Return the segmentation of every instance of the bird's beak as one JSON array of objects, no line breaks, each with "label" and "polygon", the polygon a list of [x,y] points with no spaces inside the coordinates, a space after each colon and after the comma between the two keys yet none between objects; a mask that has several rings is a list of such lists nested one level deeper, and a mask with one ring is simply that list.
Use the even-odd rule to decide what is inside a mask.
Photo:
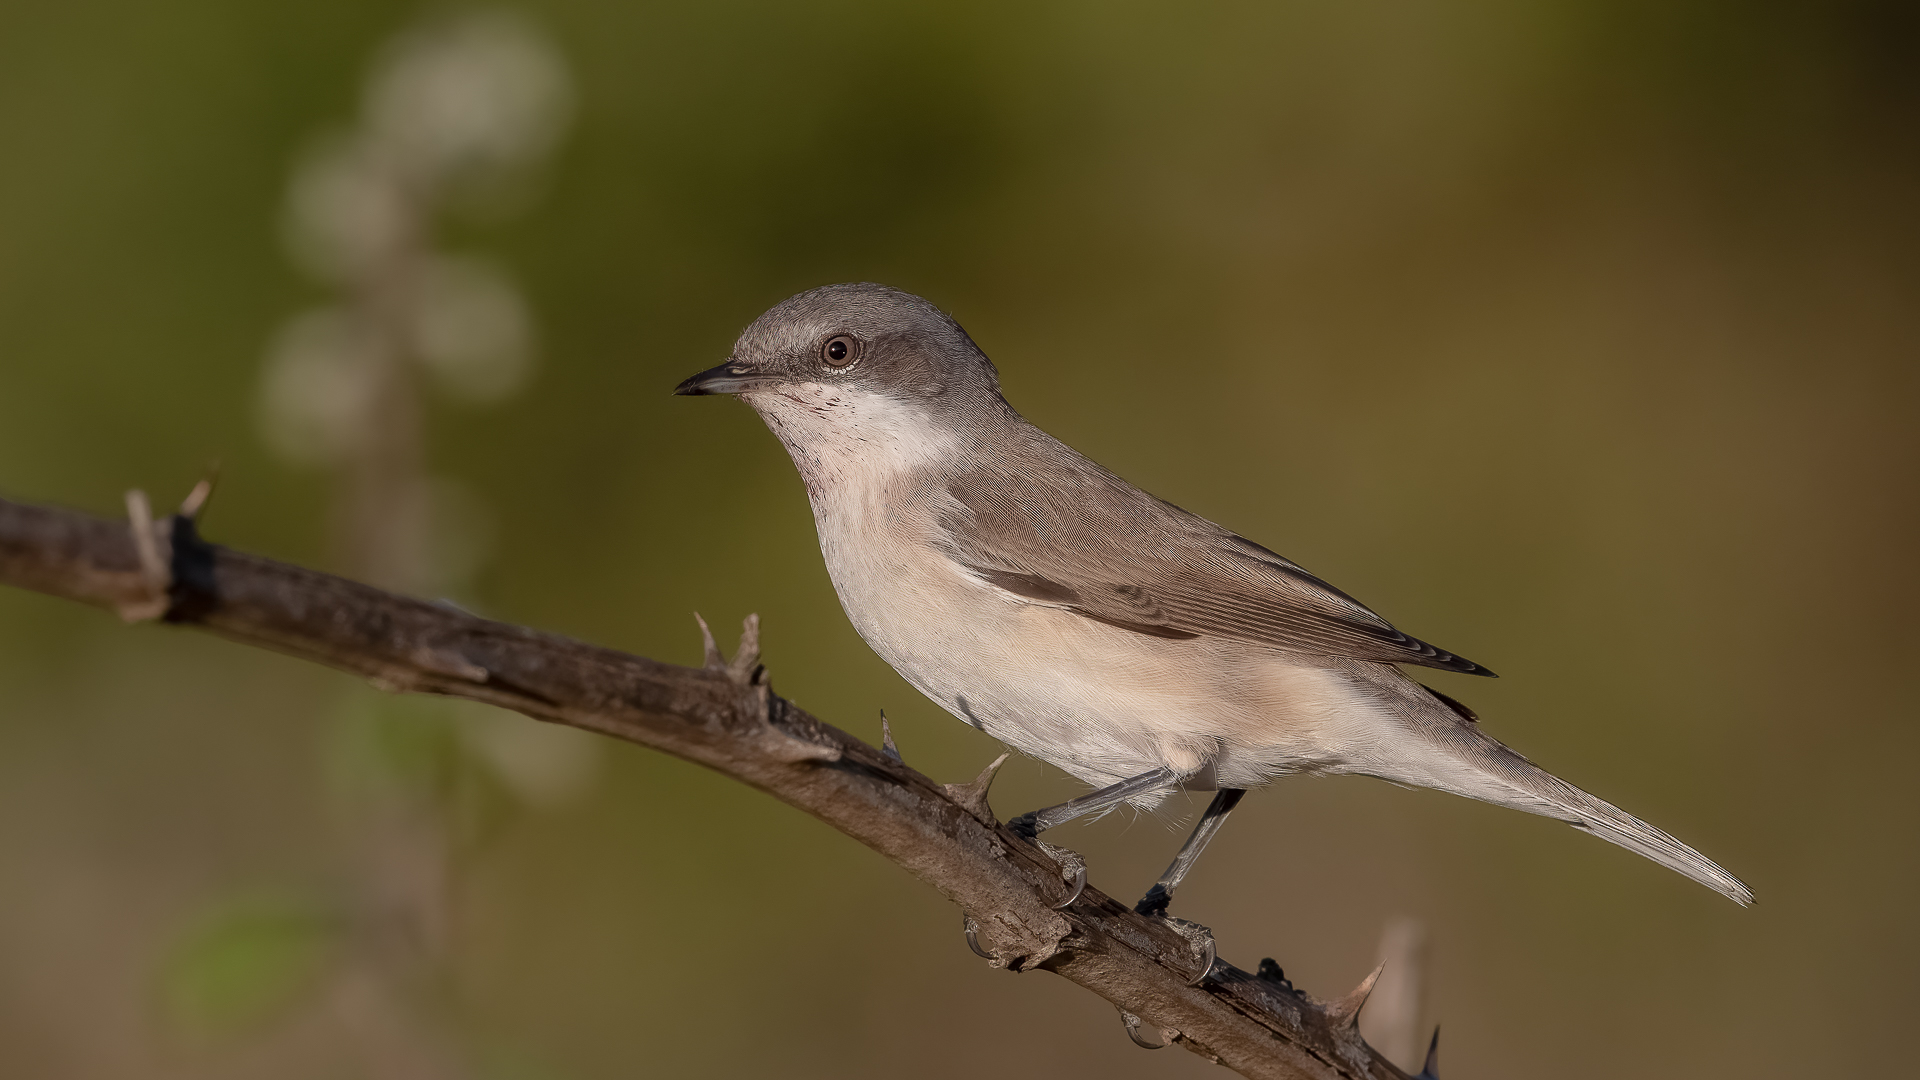
[{"label": "bird's beak", "polygon": [[690,396],[740,393],[771,381],[768,375],[733,361],[728,361],[688,378],[676,387],[674,394]]}]

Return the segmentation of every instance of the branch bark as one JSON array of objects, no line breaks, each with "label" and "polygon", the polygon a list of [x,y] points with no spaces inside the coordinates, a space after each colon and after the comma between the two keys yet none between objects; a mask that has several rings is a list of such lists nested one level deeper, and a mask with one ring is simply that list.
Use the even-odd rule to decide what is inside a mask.
[{"label": "branch bark", "polygon": [[157,617],[359,674],[383,689],[467,698],[654,748],[712,768],[821,819],[932,885],[961,909],[996,967],[1051,970],[1115,1004],[1132,1034],[1142,1018],[1180,1045],[1248,1077],[1281,1080],[1408,1080],[1359,1036],[1356,1018],[1372,978],[1345,999],[1325,1003],[1297,991],[1272,969],[1254,975],[1217,960],[1205,971],[1193,944],[1165,921],[1140,915],[1090,886],[1060,911],[1072,888],[1053,859],[1000,824],[986,803],[992,768],[970,785],[943,785],[774,694],[759,663],[754,620],[731,664],[710,643],[704,669],[672,665],[509,624],[203,542],[189,513],[146,521],[145,499],[130,500],[130,522],[0,500],[0,582],[105,608],[131,619]]}]

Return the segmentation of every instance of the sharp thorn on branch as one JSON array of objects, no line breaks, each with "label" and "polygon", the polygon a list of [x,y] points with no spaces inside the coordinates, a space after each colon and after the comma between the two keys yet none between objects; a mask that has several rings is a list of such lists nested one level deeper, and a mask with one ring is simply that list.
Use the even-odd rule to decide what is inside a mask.
[{"label": "sharp thorn on branch", "polygon": [[1156,1050],[1165,1048],[1170,1044],[1170,1040],[1157,1043],[1147,1041],[1139,1034],[1143,1022],[1139,1016],[1120,1008],[1119,1013],[1124,1027],[1129,1038],[1138,1047],[1149,1050]]},{"label": "sharp thorn on branch", "polygon": [[733,658],[725,667],[734,682],[746,685],[755,682],[760,666],[760,622],[758,614],[749,614],[743,621],[742,636]]},{"label": "sharp thorn on branch", "polygon": [[1349,994],[1327,1006],[1327,1013],[1334,1027],[1357,1027],[1359,1016],[1385,966],[1384,960]]},{"label": "sharp thorn on branch", "polygon": [[160,586],[164,584],[166,569],[158,551],[155,524],[147,495],[140,489],[130,489],[124,494],[131,532],[142,571],[150,585]]},{"label": "sharp thorn on branch", "polygon": [[890,728],[890,724],[883,709],[881,713],[882,731],[882,749],[885,756],[897,763],[904,764],[903,758],[897,746]]},{"label": "sharp thorn on branch", "polygon": [[988,764],[974,781],[966,784],[949,784],[944,786],[949,797],[972,813],[977,818],[991,825],[997,823],[989,804],[987,796],[994,778],[998,771],[1011,755],[1011,750],[1005,751]]},{"label": "sharp thorn on branch", "polygon": [[1421,1071],[1413,1080],[1439,1080],[1438,1067],[1438,1056],[1439,1028],[1437,1024]]},{"label": "sharp thorn on branch", "polygon": [[703,647],[703,669],[711,671],[725,671],[727,666],[709,626],[702,616],[696,610],[694,617],[701,631]]},{"label": "sharp thorn on branch", "polygon": [[214,491],[220,475],[220,461],[210,462],[206,473],[195,485],[180,505],[177,516],[190,520],[196,520],[204,510]]},{"label": "sharp thorn on branch", "polygon": [[124,495],[130,531],[139,564],[146,595],[138,600],[120,604],[117,611],[125,622],[134,622],[155,619],[164,615],[170,605],[169,590],[171,576],[166,562],[159,550],[158,531],[146,493],[139,489],[129,489]]}]

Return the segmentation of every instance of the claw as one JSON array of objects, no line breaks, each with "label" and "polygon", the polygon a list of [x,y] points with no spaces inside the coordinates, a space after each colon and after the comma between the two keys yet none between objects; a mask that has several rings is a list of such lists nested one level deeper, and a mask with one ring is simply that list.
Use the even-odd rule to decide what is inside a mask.
[{"label": "claw", "polygon": [[1216,943],[1210,930],[1203,925],[1179,919],[1166,918],[1167,924],[1191,943],[1200,956],[1201,962],[1198,972],[1188,981],[1188,986],[1199,986],[1208,978],[1217,959]]},{"label": "claw", "polygon": [[992,961],[997,959],[994,955],[983,949],[977,940],[977,924],[973,917],[966,916],[963,923],[965,939],[971,950],[979,957]]},{"label": "claw", "polygon": [[1032,840],[1042,851],[1055,860],[1063,870],[1063,878],[1070,882],[1070,891],[1064,899],[1052,905],[1054,910],[1062,910],[1072,905],[1083,893],[1087,883],[1087,869],[1085,860],[1077,853],[1069,849],[1054,846],[1036,839]]},{"label": "claw", "polygon": [[1129,1038],[1135,1045],[1148,1050],[1155,1050],[1165,1048],[1170,1045],[1170,1041],[1165,1041],[1158,1043],[1152,1043],[1145,1040],[1139,1033],[1142,1023],[1141,1018],[1123,1009],[1119,1009],[1120,1015],[1124,1026]]},{"label": "claw", "polygon": [[1083,862],[1076,869],[1071,890],[1068,896],[1060,902],[1053,905],[1053,910],[1063,910],[1071,906],[1084,892],[1088,878],[1087,870]]},{"label": "claw", "polygon": [[1204,943],[1204,949],[1203,962],[1200,970],[1189,982],[1189,986],[1199,986],[1208,978],[1217,958],[1216,943],[1209,932]]}]

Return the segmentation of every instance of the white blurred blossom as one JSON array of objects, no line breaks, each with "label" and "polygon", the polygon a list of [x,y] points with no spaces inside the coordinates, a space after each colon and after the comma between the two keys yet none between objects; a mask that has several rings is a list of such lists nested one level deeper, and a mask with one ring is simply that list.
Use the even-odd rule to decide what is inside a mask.
[{"label": "white blurred blossom", "polygon": [[500,268],[474,258],[432,257],[421,266],[413,284],[411,343],[419,358],[449,392],[477,404],[504,400],[521,388],[531,370],[533,339],[531,314],[517,289]]},{"label": "white blurred blossom", "polygon": [[298,262],[321,279],[343,283],[378,272],[419,238],[434,210],[454,194],[489,186],[532,168],[553,149],[571,114],[571,91],[566,65],[558,51],[523,19],[506,11],[475,11],[431,22],[394,39],[370,72],[358,126],[317,143],[296,168],[288,199],[288,241]]},{"label": "white blurred blossom", "polygon": [[417,181],[433,184],[487,179],[484,174],[523,167],[545,155],[554,145],[571,112],[571,94],[565,61],[547,39],[511,11],[475,11],[433,22],[401,36],[390,45],[370,75],[363,106],[365,127],[371,141]]},{"label": "white blurred blossom", "polygon": [[288,459],[302,464],[325,465],[340,461],[363,439],[372,415],[377,376],[374,366],[381,346],[375,333],[346,309],[326,308],[309,312],[289,322],[269,348],[257,418],[265,441]]},{"label": "white blurred blossom", "polygon": [[271,347],[262,384],[260,418],[269,444],[295,462],[328,466],[346,460],[369,434],[378,403],[371,398],[406,384],[405,366],[420,365],[445,392],[471,403],[499,402],[520,390],[531,374],[535,333],[530,308],[505,272],[486,262],[436,251],[430,246],[436,217],[459,195],[529,171],[554,147],[571,113],[571,89],[564,58],[530,23],[506,10],[478,10],[433,19],[397,36],[383,49],[367,77],[358,124],[318,141],[297,163],[286,200],[288,248],[302,268],[340,290],[340,306],[297,316]]},{"label": "white blurred blossom", "polygon": [[287,201],[287,242],[296,261],[316,278],[346,284],[379,272],[403,251],[417,225],[418,209],[394,168],[359,132],[331,135],[309,150],[295,169]]}]

